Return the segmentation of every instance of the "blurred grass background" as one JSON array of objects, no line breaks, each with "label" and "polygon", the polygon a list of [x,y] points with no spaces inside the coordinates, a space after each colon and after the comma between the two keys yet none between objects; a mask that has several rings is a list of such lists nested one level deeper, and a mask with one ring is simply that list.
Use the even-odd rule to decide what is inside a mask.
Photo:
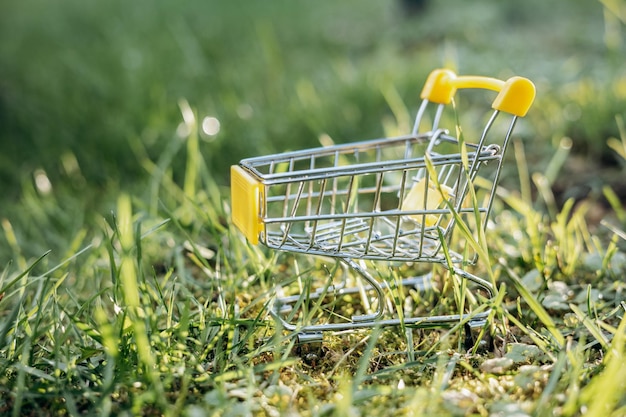
[{"label": "blurred grass background", "polygon": [[[507,3],[486,0],[474,1],[426,2],[410,14],[400,1],[348,1],[332,3],[278,0],[270,2],[167,1],[99,2],[29,0],[3,3],[0,24],[0,172],[2,217],[9,219],[32,256],[50,248],[62,248],[65,243],[60,236],[102,217],[120,190],[141,191],[150,176],[139,161],[142,154],[156,161],[163,155],[170,157],[171,177],[180,182],[185,149],[180,142],[186,137],[180,103],[188,103],[200,121],[209,116],[219,120],[219,133],[212,135],[201,134],[200,148],[218,185],[227,186],[228,166],[245,157],[315,146],[323,133],[339,142],[377,137],[409,127],[425,75],[435,67],[448,66],[461,73],[475,73],[505,78],[516,73],[533,79],[538,87],[537,105],[524,126],[530,163],[541,166],[566,135],[574,142],[573,154],[583,156],[576,162],[586,173],[618,164],[605,140],[619,134],[615,117],[626,109],[626,82],[623,1],[571,1]],[[64,201],[63,207],[28,198],[45,193],[36,181],[48,181],[56,197]],[[2,257],[7,255],[6,242],[0,243]],[[37,213],[47,219],[37,226]],[[576,184],[564,184],[563,194]]]},{"label": "blurred grass background", "polygon": [[313,4],[303,1],[275,1],[264,4],[241,2],[192,1],[179,4],[164,1],[144,2],[65,2],[61,5],[35,0],[5,4],[0,22],[1,178],[10,194],[40,168],[53,180],[63,180],[76,168],[91,186],[141,180],[142,174],[129,144],[138,140],[156,157],[175,137],[181,118],[178,102],[186,99],[199,115],[218,117],[221,128],[219,134],[201,144],[219,183],[225,183],[227,166],[246,156],[316,145],[319,133],[327,133],[337,140],[351,140],[382,135],[382,120],[391,114],[388,98],[393,89],[412,110],[425,75],[434,67],[451,66],[462,73],[479,73],[503,77],[518,73],[537,81],[542,115],[535,114],[536,141],[550,141],[553,136],[568,134],[582,145],[598,151],[605,138],[618,133],[613,117],[624,108],[624,37],[622,25],[601,2],[585,1],[549,4],[536,0],[514,5],[491,1],[431,3],[409,17],[396,1],[347,1],[337,5]]}]

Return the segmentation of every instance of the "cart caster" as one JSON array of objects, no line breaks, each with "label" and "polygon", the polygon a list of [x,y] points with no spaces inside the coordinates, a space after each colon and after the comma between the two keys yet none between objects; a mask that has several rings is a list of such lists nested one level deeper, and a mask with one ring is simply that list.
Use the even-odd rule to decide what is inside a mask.
[{"label": "cart caster", "polygon": [[297,343],[300,344],[321,343],[323,340],[323,333],[321,332],[313,332],[311,333],[301,333],[297,334]]},{"label": "cart caster", "polygon": [[491,333],[488,329],[481,335],[481,333],[486,323],[486,320],[476,320],[476,321],[465,324],[464,329],[465,336],[464,341],[464,347],[467,352],[474,351],[477,353],[493,352],[493,339]]}]

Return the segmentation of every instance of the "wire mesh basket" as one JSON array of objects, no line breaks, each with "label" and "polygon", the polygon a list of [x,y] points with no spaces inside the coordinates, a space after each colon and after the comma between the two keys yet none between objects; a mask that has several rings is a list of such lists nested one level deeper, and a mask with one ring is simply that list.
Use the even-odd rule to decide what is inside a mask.
[{"label": "wire mesh basket", "polygon": [[[340,331],[383,326],[440,327],[465,322],[472,327],[483,326],[490,310],[440,315],[395,316],[385,301],[387,283],[372,276],[365,261],[403,262],[440,264],[456,276],[481,289],[484,306],[494,295],[493,283],[468,272],[466,267],[477,260],[464,249],[450,248],[453,229],[463,228],[466,238],[484,232],[494,199],[506,149],[518,117],[525,116],[535,97],[535,87],[527,78],[513,77],[506,81],[480,76],[457,76],[453,71],[440,69],[430,73],[421,93],[422,102],[417,114],[412,132],[405,136],[362,141],[246,159],[231,168],[232,220],[252,244],[261,243],[271,249],[336,258],[363,281],[363,285],[348,287],[344,285],[329,286],[307,293],[307,299],[318,299],[331,293],[336,296],[357,293],[364,297],[369,310],[338,322],[294,322],[293,307],[301,304],[302,294],[278,298],[271,310],[284,329],[297,333],[301,340],[317,340],[324,331]],[[454,136],[440,126],[445,109],[453,107],[457,89],[486,89],[498,92],[482,130],[475,140],[469,140],[458,134]],[[405,279],[401,284],[418,288],[431,277],[426,275]]]}]

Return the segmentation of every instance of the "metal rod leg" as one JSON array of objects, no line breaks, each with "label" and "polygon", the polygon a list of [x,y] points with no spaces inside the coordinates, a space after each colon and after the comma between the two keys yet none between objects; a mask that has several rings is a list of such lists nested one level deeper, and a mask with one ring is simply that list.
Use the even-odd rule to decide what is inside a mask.
[{"label": "metal rod leg", "polygon": [[339,258],[356,272],[375,290],[378,300],[377,311],[370,314],[359,315],[351,317],[353,322],[365,322],[378,320],[383,316],[384,312],[385,296],[382,288],[378,282],[364,269],[359,264],[348,258]]}]

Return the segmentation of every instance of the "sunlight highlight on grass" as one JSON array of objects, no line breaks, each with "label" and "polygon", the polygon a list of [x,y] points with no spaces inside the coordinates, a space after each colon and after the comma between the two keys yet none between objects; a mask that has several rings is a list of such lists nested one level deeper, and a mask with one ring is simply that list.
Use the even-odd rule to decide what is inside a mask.
[{"label": "sunlight highlight on grass", "polygon": [[118,233],[122,250],[119,269],[119,278],[123,295],[125,312],[130,320],[140,362],[145,369],[147,376],[157,389],[160,385],[157,376],[154,371],[155,363],[144,320],[146,314],[141,304],[134,254],[136,247],[133,226],[133,216],[132,205],[130,196],[122,194],[118,200],[117,211]]},{"label": "sunlight highlight on grass", "polygon": [[[587,405],[585,415],[590,417],[619,416],[624,410],[623,405],[620,409],[616,409],[617,404],[623,401],[626,391],[626,381],[624,377],[626,374],[626,315],[624,315],[618,327],[611,344],[603,361],[604,367],[603,371],[581,391],[581,397],[582,403]],[[626,312],[626,304],[622,303],[623,310]]]}]

